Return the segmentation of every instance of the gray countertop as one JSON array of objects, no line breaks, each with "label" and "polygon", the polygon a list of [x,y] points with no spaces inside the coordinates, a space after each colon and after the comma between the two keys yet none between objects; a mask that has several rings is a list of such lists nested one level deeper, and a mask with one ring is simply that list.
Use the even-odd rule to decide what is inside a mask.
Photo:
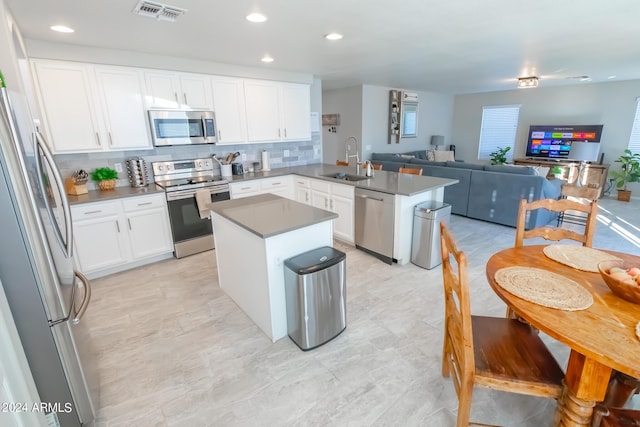
[{"label": "gray countertop", "polygon": [[[228,177],[229,182],[234,183],[288,175],[293,174],[305,177],[323,180],[386,193],[407,196],[411,196],[457,183],[457,180],[427,176],[408,175],[385,171],[375,171],[374,177],[355,182],[342,180],[323,176],[342,172],[348,174],[355,175],[355,167],[344,167],[327,164],[315,164],[311,165],[273,169],[267,172],[246,173],[242,175]],[[92,190],[88,194],[77,196],[68,195],[70,205],[104,201],[121,198],[163,192],[163,189],[152,183],[146,187],[136,188],[127,186],[117,187],[113,190],[108,191]],[[361,170],[361,175],[365,175]]]},{"label": "gray countertop", "polygon": [[72,195],[67,195],[70,205],[74,205],[86,203],[99,202],[123,198],[147,195],[157,193],[164,193],[163,189],[152,183],[147,186],[135,188],[128,186],[117,187],[113,190],[104,191],[98,190],[92,190],[85,194],[76,196]]},{"label": "gray countertop", "polygon": [[335,213],[317,208],[271,194],[264,194],[255,196],[213,203],[209,205],[212,211],[253,233],[262,238],[267,238],[333,219],[339,216]]},{"label": "gray countertop", "polygon": [[[411,196],[458,183],[458,180],[435,177],[411,175],[385,171],[375,171],[374,177],[359,181],[347,181],[323,176],[342,172],[348,174],[355,175],[355,167],[344,167],[326,164],[315,164],[311,165],[276,169],[266,172],[248,173],[244,175],[234,176],[229,181],[233,183],[293,174],[311,178],[325,180],[329,182],[339,183],[365,189],[406,196]],[[365,176],[362,170],[360,175]]]}]

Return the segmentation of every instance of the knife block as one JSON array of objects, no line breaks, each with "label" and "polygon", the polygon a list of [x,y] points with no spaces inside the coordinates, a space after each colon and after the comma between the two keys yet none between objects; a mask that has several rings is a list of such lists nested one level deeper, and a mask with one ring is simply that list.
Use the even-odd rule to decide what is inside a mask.
[{"label": "knife block", "polygon": [[65,180],[65,192],[70,195],[80,195],[88,193],[87,185],[86,183],[82,184],[76,184],[76,180],[72,177]]}]

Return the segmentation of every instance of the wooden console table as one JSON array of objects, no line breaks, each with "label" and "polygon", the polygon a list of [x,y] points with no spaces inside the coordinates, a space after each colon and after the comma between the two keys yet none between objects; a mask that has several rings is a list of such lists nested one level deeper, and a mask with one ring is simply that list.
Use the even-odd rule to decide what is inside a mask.
[{"label": "wooden console table", "polygon": [[[537,166],[549,167],[552,168],[556,166],[563,168],[565,172],[562,178],[570,184],[575,183],[580,165],[580,161],[562,160],[556,160],[537,158],[522,158],[518,159],[514,159],[514,164],[518,165]],[[586,187],[595,187],[600,189],[600,193],[606,186],[608,174],[609,164],[587,163],[583,173],[582,184]]]}]

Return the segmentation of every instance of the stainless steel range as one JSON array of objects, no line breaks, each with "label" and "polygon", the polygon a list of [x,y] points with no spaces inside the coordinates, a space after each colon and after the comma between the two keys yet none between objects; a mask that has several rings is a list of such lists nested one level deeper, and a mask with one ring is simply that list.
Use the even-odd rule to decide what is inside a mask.
[{"label": "stainless steel range", "polygon": [[213,161],[211,158],[184,160],[162,162],[152,162],[155,184],[165,189],[174,244],[174,254],[177,259],[214,248],[212,225],[210,219],[201,219],[195,196],[199,190],[208,190],[211,196],[211,203],[230,199],[228,182],[220,176],[214,175]]}]

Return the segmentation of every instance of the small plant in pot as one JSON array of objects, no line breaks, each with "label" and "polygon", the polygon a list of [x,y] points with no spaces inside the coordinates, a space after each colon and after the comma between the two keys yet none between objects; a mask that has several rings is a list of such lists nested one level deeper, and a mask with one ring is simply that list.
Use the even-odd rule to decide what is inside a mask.
[{"label": "small plant in pot", "polygon": [[610,174],[611,178],[613,179],[618,190],[618,200],[625,201],[630,201],[631,191],[627,189],[627,183],[631,183],[640,181],[640,154],[634,153],[627,149],[622,156],[614,161],[621,164],[621,169],[612,171]]},{"label": "small plant in pot", "polygon": [[507,147],[503,148],[499,147],[494,152],[490,153],[491,166],[492,165],[502,165],[506,163],[507,161],[506,154],[509,150],[510,152],[511,147]]},{"label": "small plant in pot", "polygon": [[94,170],[91,174],[91,178],[98,183],[99,188],[104,191],[111,190],[115,188],[118,175],[117,171],[108,167],[102,167]]}]

